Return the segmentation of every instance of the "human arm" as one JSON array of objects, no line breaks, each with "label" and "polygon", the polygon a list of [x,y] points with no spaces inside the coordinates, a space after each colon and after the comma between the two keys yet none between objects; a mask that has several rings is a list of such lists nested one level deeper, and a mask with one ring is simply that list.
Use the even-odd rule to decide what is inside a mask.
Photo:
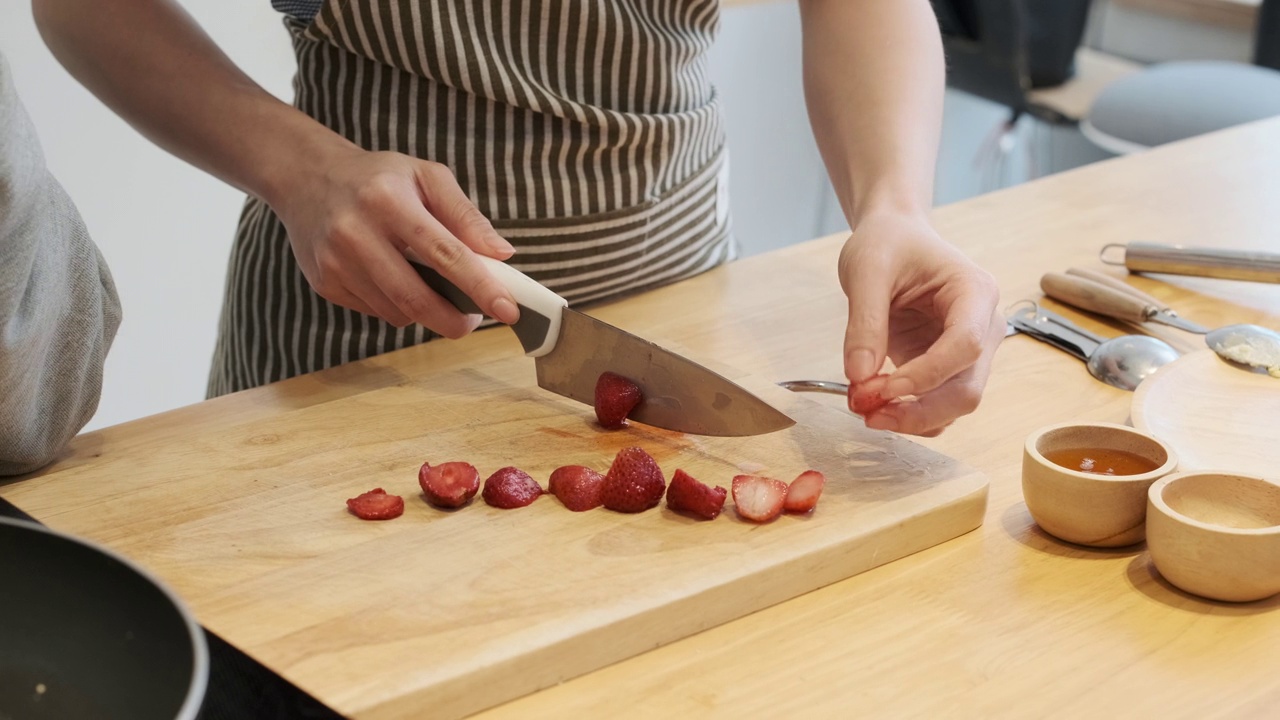
[{"label": "human arm", "polygon": [[[801,0],[805,94],[814,134],[852,232],[841,251],[838,268],[840,282],[849,299],[849,318],[843,350],[845,370],[852,386],[878,390],[884,398],[912,397],[868,414],[867,426],[921,435],[936,434],[960,416],[976,408],[990,371],[992,357],[1003,333],[996,286],[990,276],[937,234],[928,220],[941,122],[945,70],[937,21],[927,0]],[[888,357],[897,366],[888,380],[872,380]]]},{"label": "human arm", "polygon": [[48,46],[67,70],[108,106],[159,146],[230,184],[267,202],[285,225],[295,255],[311,286],[326,299],[402,326],[414,321],[451,338],[467,334],[477,323],[426,287],[404,257],[407,250],[442,273],[496,319],[512,323],[519,315],[510,293],[481,266],[477,253],[505,260],[512,251],[465,195],[447,167],[396,153],[366,151],[262,89],[235,65],[180,6],[171,0],[120,0],[108,4],[81,0],[32,0],[37,24]]},{"label": "human arm", "polygon": [[82,429],[96,410],[101,392],[103,363],[120,321],[119,301],[110,274],[72,201],[47,170],[36,133],[14,90],[7,62],[0,56],[0,389],[0,476],[30,472],[53,461],[68,441]]}]

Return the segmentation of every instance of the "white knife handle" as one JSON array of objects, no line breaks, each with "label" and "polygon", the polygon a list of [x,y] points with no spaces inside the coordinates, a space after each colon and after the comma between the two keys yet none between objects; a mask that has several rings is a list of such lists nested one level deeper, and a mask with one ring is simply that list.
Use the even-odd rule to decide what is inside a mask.
[{"label": "white knife handle", "polygon": [[[520,319],[512,326],[528,357],[537,357],[547,354],[554,348],[559,335],[563,311],[567,304],[565,299],[507,264],[485,256],[478,256],[481,262],[491,274],[503,284],[513,296],[520,310]],[[484,314],[472,299],[432,268],[410,261],[414,268],[430,287],[448,300],[464,313]]]}]

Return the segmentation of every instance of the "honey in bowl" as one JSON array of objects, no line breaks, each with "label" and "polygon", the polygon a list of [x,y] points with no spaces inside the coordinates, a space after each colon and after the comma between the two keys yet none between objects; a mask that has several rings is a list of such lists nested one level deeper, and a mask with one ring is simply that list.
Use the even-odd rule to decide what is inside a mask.
[{"label": "honey in bowl", "polygon": [[1066,448],[1043,452],[1044,457],[1054,464],[1073,470],[1095,474],[1112,476],[1127,475],[1138,475],[1156,470],[1160,465],[1138,454],[1127,451],[1103,448]]}]

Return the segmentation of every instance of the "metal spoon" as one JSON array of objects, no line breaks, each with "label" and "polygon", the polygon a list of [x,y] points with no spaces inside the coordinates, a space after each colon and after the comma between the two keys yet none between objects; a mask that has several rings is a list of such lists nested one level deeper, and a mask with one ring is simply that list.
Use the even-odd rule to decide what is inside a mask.
[{"label": "metal spoon", "polygon": [[1133,323],[1153,321],[1205,336],[1206,344],[1224,359],[1245,365],[1264,369],[1273,376],[1280,377],[1280,334],[1261,326],[1250,324],[1236,324],[1213,330],[1182,318],[1156,298],[1107,275],[1084,269],[1070,268],[1066,274],[1048,273],[1041,278],[1041,289],[1049,296],[1079,308]]},{"label": "metal spoon", "polygon": [[1088,370],[1093,377],[1111,386],[1130,391],[1135,389],[1141,381],[1164,365],[1178,358],[1179,353],[1165,342],[1151,336],[1127,335],[1107,339],[1079,327],[1065,318],[1028,301],[1028,307],[1014,311],[1007,320],[1022,332],[1065,351],[1084,361]]}]

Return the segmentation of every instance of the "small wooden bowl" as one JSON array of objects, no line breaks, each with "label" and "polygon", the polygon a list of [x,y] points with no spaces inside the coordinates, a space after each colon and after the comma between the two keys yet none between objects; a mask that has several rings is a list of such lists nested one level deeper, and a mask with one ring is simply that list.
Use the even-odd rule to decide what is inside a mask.
[{"label": "small wooden bowl", "polygon": [[1280,483],[1254,476],[1225,472],[1204,471],[1172,474],[1152,484],[1148,494],[1147,529],[1148,550],[1157,569],[1170,583],[1185,591],[1211,599],[1234,602],[1255,601],[1280,593]]},{"label": "small wooden bowl", "polygon": [[[1029,435],[1024,446],[1022,481],[1024,500],[1034,520],[1047,533],[1065,541],[1095,547],[1121,547],[1141,542],[1144,538],[1148,487],[1158,479],[1174,471],[1178,461],[1172,449],[1160,440],[1128,426],[1110,423],[1066,423],[1043,428]],[[1137,474],[1108,476],[1072,469],[1056,464],[1045,457],[1045,453],[1072,448],[1084,448],[1125,451],[1139,456],[1156,466],[1154,470]]]}]

